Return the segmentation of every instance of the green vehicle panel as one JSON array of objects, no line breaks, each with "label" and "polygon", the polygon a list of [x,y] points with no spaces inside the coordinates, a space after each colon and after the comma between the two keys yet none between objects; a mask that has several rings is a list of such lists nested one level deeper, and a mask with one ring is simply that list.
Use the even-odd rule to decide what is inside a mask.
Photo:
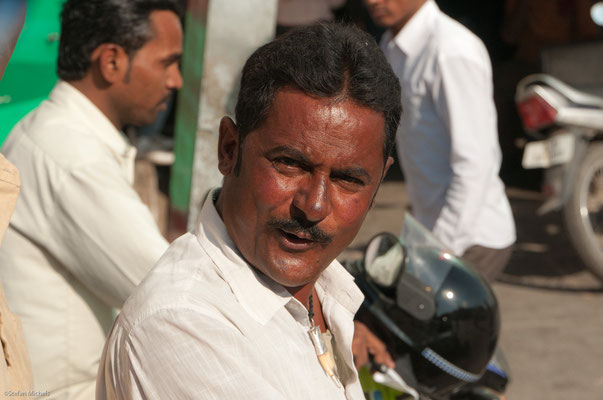
[{"label": "green vehicle panel", "polygon": [[47,97],[57,80],[56,69],[56,63],[58,52],[60,25],[60,13],[64,0],[27,0],[27,11],[25,23],[10,61],[6,69],[4,76],[0,82],[0,146],[4,141],[13,127],[18,121]]}]

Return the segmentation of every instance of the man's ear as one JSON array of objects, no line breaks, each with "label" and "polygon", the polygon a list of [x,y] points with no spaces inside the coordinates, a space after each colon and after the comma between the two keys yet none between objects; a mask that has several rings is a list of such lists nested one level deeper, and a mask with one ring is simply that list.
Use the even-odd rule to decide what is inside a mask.
[{"label": "man's ear", "polygon": [[239,133],[235,123],[230,117],[225,116],[221,120],[219,128],[218,153],[218,167],[223,176],[227,176],[233,173],[238,160],[239,144]]},{"label": "man's ear", "polygon": [[91,62],[97,65],[99,73],[104,80],[109,83],[119,82],[123,80],[129,68],[130,59],[122,47],[116,44],[110,43],[103,43],[94,50],[91,56]]},{"label": "man's ear", "polygon": [[383,180],[394,161],[393,157],[390,156],[389,155],[385,165],[382,176],[381,181],[383,181]]},{"label": "man's ear", "polygon": [[379,186],[373,196],[369,209],[373,208],[375,204],[376,195],[379,189],[380,185],[383,181],[389,169],[393,163],[394,162],[393,157],[389,156],[385,164],[380,182]]}]

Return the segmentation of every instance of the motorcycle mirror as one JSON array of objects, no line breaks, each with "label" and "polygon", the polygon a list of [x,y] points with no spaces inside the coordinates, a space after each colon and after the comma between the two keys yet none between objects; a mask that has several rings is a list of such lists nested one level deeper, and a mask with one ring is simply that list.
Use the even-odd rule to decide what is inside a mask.
[{"label": "motorcycle mirror", "polygon": [[388,288],[395,286],[401,273],[403,272],[407,256],[407,251],[405,247],[396,236],[390,233],[385,232],[377,235],[369,242],[364,255],[364,264],[366,273],[371,279],[374,282],[381,286]]},{"label": "motorcycle mirror", "polygon": [[592,6],[590,10],[591,17],[594,22],[599,26],[603,26],[603,1],[599,1]]}]

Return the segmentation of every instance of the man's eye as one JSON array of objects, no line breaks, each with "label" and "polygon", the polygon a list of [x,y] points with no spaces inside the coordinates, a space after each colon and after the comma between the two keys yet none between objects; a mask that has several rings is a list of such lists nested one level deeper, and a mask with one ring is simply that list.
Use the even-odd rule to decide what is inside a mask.
[{"label": "man's eye", "polygon": [[280,157],[274,160],[274,162],[278,164],[290,167],[298,167],[299,165],[299,163],[295,160],[288,157]]},{"label": "man's eye", "polygon": [[341,179],[347,182],[355,184],[362,185],[364,184],[364,182],[357,178],[349,176],[346,176]]},{"label": "man's eye", "polygon": [[338,175],[333,177],[333,179],[338,180],[345,183],[345,184],[359,186],[364,186],[364,181],[355,177],[348,175]]}]

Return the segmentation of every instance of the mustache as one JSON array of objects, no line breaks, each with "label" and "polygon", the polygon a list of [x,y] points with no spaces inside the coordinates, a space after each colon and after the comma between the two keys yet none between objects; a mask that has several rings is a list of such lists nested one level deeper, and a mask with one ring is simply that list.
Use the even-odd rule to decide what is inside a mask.
[{"label": "mustache", "polygon": [[272,218],[267,223],[270,227],[300,234],[300,233],[310,238],[310,240],[320,243],[327,244],[333,240],[333,237],[325,232],[316,225],[306,221],[304,222],[293,219],[282,219]]}]

